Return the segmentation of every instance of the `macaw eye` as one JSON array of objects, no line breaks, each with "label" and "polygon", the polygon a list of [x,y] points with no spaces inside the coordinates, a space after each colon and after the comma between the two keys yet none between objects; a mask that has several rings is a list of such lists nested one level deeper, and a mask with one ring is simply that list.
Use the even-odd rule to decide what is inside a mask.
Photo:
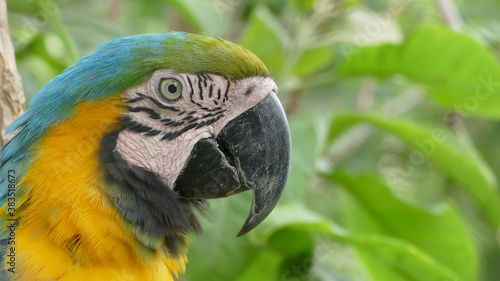
[{"label": "macaw eye", "polygon": [[159,88],[161,94],[166,100],[171,102],[177,100],[181,97],[182,93],[182,85],[178,80],[170,78],[165,78],[167,79],[162,79],[160,83]]}]

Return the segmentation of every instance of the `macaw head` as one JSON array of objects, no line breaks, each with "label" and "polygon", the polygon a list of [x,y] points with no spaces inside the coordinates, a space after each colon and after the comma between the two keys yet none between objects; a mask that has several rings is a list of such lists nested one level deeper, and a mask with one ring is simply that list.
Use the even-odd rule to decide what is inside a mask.
[{"label": "macaw head", "polygon": [[[254,55],[240,46],[215,37],[176,32],[161,34],[149,34],[121,38],[102,45],[96,52],[81,59],[73,66],[47,84],[32,100],[29,108],[9,129],[18,133],[2,150],[3,169],[11,169],[15,166],[26,179],[20,182],[22,194],[30,194],[23,204],[35,204],[37,198],[34,191],[41,182],[38,178],[46,174],[58,181],[72,181],[40,171],[32,181],[26,175],[44,165],[39,163],[55,145],[65,145],[56,151],[58,157],[50,156],[51,163],[65,157],[62,153],[78,151],[74,143],[98,134],[100,141],[88,145],[96,148],[78,155],[96,158],[97,178],[102,178],[102,185],[91,184],[88,189],[95,189],[110,202],[124,221],[131,225],[136,236],[147,246],[152,246],[158,241],[165,243],[199,226],[191,208],[202,205],[205,199],[225,197],[248,190],[254,193],[249,215],[238,235],[246,234],[264,220],[276,205],[286,183],[290,161],[290,136],[285,114],[276,95],[277,87],[263,63]],[[63,163],[59,176],[71,168],[76,178],[80,177],[77,164],[84,170],[87,164],[75,155],[71,161]],[[100,104],[112,105],[108,109],[96,111]],[[65,141],[66,135],[75,134],[74,141]],[[104,118],[108,110],[113,118]],[[76,184],[89,180],[81,178]]]}]

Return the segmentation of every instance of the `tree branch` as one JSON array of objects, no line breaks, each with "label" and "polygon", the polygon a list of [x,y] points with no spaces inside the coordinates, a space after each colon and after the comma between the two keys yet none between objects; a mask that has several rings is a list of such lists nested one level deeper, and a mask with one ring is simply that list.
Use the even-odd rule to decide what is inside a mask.
[{"label": "tree branch", "polygon": [[7,16],[7,9],[5,0],[0,0],[0,134],[0,148],[7,142],[8,138],[5,134],[6,128],[24,111],[25,99],[21,82],[21,79],[16,66],[14,48],[10,37]]},{"label": "tree branch", "polygon": [[451,28],[456,31],[460,31],[462,29],[463,25],[463,21],[458,11],[458,9],[453,0],[436,0],[438,6],[442,17],[446,24]]}]

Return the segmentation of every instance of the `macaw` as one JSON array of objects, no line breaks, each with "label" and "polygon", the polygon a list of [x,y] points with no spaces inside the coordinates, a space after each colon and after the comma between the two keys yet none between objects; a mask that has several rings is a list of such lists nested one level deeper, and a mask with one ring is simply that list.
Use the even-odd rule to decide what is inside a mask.
[{"label": "macaw", "polygon": [[289,171],[291,143],[289,129],[284,111],[277,97],[277,87],[265,66],[254,54],[238,45],[213,36],[178,32],[137,35],[117,39],[101,45],[95,52],[82,58],[51,81],[33,97],[27,110],[7,130],[16,135],[0,150],[0,224],[1,280],[57,280],[61,281],[96,280],[155,280],[174,280],[185,269],[187,233],[202,230],[195,214],[206,209],[206,199],[225,197],[251,189],[253,196],[251,210],[238,235],[243,235],[261,223],[274,208],[285,186]]}]

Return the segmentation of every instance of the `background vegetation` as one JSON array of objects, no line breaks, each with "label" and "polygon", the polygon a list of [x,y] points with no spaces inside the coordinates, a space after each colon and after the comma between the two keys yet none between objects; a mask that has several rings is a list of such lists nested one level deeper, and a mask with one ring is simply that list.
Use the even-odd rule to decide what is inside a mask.
[{"label": "background vegetation", "polygon": [[498,57],[500,53],[500,4],[493,0],[470,1],[400,0],[386,1],[264,0],[105,0],[8,0],[8,14],[27,99],[82,55],[92,52],[95,45],[126,35],[174,30],[209,33],[240,43],[258,55],[268,66],[280,87],[279,94],[288,114],[293,137],[293,162],[289,182],[279,206],[261,226],[242,238],[234,238],[249,210],[251,194],[243,194],[212,202],[212,219],[203,222],[206,230],[202,236],[192,237],[187,272],[179,280],[237,280],[312,280],[441,281],[498,280],[500,273],[499,227],[500,223],[500,200],[497,188],[500,169],[500,67]]}]

